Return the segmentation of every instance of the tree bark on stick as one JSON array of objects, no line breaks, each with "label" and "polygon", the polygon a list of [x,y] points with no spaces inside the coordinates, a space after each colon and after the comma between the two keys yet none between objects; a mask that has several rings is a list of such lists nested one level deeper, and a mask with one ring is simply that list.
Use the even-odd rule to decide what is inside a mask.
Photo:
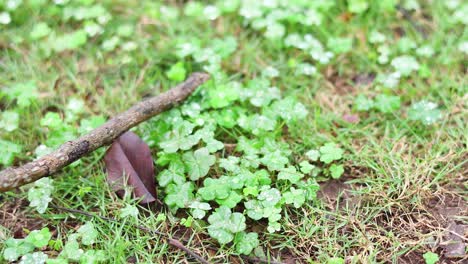
[{"label": "tree bark on stick", "polygon": [[118,115],[99,127],[89,133],[75,140],[67,142],[60,146],[57,150],[34,161],[25,164],[19,167],[10,167],[0,172],[0,192],[4,192],[32,182],[55,173],[64,167],[99,148],[110,144],[122,134],[137,125],[185,100],[191,94],[195,91],[197,87],[205,82],[209,79],[209,75],[205,73],[194,73],[186,80],[170,90],[159,95],[140,102],[123,113]]}]

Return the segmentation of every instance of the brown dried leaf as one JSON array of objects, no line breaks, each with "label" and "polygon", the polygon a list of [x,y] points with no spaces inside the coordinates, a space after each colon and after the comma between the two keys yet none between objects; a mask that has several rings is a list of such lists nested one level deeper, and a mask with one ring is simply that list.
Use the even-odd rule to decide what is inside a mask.
[{"label": "brown dried leaf", "polygon": [[108,182],[121,198],[124,194],[125,185],[133,188],[133,195],[137,198],[142,198],[140,204],[146,204],[156,201],[156,187],[154,175],[154,169],[153,160],[149,146],[133,132],[126,132],[115,141],[108,150],[104,158],[108,176],[107,178]]}]

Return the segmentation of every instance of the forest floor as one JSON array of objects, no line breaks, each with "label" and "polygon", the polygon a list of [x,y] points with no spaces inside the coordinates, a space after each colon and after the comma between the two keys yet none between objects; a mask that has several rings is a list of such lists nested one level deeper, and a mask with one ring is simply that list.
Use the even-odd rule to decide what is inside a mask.
[{"label": "forest floor", "polygon": [[[25,263],[40,263],[39,256],[47,256],[49,263],[197,263],[195,259],[148,230],[156,230],[180,241],[189,249],[211,263],[464,263],[468,260],[468,95],[467,70],[468,36],[466,28],[468,4],[461,1],[365,1],[291,1],[284,7],[277,1],[117,1],[12,1],[0,2],[0,169],[29,161],[86,132],[145,98],[156,95],[178,83],[194,71],[208,71],[214,80],[202,87],[187,103],[159,119],[140,125],[135,131],[150,147],[155,158],[157,176],[167,165],[162,159],[183,160],[192,148],[204,148],[208,140],[184,147],[192,129],[175,141],[173,132],[181,127],[177,123],[192,124],[201,131],[211,122],[216,123],[209,142],[222,142],[219,150],[209,151],[217,162],[208,164],[206,178],[218,179],[229,172],[226,164],[231,156],[257,163],[256,170],[268,171],[269,185],[255,191],[280,190],[281,198],[270,210],[279,209],[280,220],[252,219],[243,202],[261,200],[244,190],[230,190],[239,200],[228,209],[243,215],[245,232],[225,231],[235,239],[223,244],[206,217],[196,217],[192,201],[203,201],[214,209],[226,205],[226,200],[202,198],[200,190],[208,182],[184,177],[184,185],[164,184],[158,176],[158,204],[141,207],[136,199],[118,197],[106,183],[105,149],[99,150],[53,176],[50,186],[28,185],[0,195],[0,263],[22,258]],[[277,162],[276,149],[288,168],[295,168],[304,181],[316,183],[321,188],[305,201],[293,194],[296,189],[303,195],[311,190],[292,179],[280,180],[283,169],[271,169]],[[52,236],[45,245],[25,249],[22,239],[47,226]],[[165,140],[181,144],[174,154],[161,144]],[[327,143],[334,144],[331,162],[324,159]],[[83,226],[90,228],[95,236],[87,243]],[[237,237],[247,232],[259,238],[247,241]],[[34,199],[44,207],[41,213],[29,203]],[[321,159],[310,157],[308,150],[320,150]],[[253,149],[249,156],[243,142],[244,137]],[[192,186],[188,193],[179,193],[181,186]],[[36,262],[25,262],[35,252],[43,252],[34,256]],[[251,242],[252,248],[239,248]],[[280,230],[272,230],[277,222]]]}]

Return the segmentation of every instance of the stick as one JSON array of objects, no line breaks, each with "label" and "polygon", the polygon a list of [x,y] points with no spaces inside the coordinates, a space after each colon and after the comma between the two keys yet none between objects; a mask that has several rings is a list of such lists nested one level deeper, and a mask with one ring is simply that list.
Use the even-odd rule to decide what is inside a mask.
[{"label": "stick", "polygon": [[[168,244],[178,249],[183,251],[187,254],[195,259],[199,262],[205,264],[210,264],[202,257],[185,246],[178,240],[170,237],[166,234],[156,230],[152,230],[146,227],[139,225],[134,225],[139,229],[147,233],[152,233],[161,236],[165,238]],[[120,223],[116,219],[97,215],[80,210],[75,209],[71,209],[53,205],[49,206],[62,211],[80,214],[92,218],[98,218],[107,221],[115,223]]]},{"label": "stick", "polygon": [[0,192],[4,192],[53,174],[68,165],[86,155],[103,146],[111,144],[114,140],[129,129],[185,100],[197,87],[209,79],[209,75],[205,73],[193,73],[187,80],[166,92],[138,103],[125,112],[118,115],[110,120],[106,123],[87,134],[75,140],[67,142],[62,145],[55,151],[36,160],[15,168],[11,167],[0,172]]}]

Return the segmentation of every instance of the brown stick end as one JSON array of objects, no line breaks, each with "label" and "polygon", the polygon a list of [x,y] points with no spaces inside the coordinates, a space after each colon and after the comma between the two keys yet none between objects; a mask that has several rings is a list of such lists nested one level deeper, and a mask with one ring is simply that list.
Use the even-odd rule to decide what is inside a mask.
[{"label": "brown stick end", "polygon": [[188,78],[192,78],[196,80],[197,80],[197,82],[201,84],[204,83],[210,79],[210,75],[208,73],[202,72],[195,72]]}]

